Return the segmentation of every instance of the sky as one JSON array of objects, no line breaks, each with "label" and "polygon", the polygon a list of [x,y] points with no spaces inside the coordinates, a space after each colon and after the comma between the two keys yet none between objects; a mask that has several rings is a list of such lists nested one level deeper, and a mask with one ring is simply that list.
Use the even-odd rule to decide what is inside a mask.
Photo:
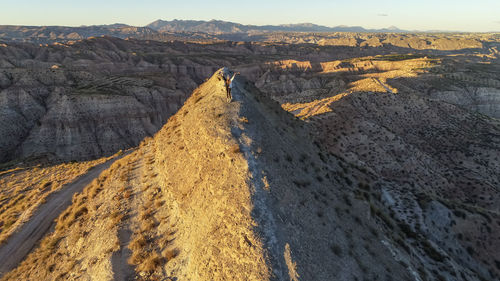
[{"label": "sky", "polygon": [[230,1],[187,0],[167,1],[141,0],[36,0],[0,0],[0,25],[59,25],[72,26],[123,23],[136,26],[144,26],[158,19],[170,20],[180,19],[210,20],[215,19],[254,25],[300,23],[312,23],[329,26],[347,25],[352,26],[362,26],[366,28],[380,28],[395,26],[407,30],[441,30],[479,32],[500,31],[500,0],[477,0],[473,1],[457,0],[421,0],[417,1],[397,0],[341,0],[264,0]]}]

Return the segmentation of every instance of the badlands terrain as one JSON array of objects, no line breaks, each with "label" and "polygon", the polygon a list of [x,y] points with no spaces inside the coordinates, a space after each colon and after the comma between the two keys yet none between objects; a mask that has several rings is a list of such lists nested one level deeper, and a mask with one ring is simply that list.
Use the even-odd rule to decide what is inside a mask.
[{"label": "badlands terrain", "polygon": [[[296,28],[263,32],[232,25],[227,33],[214,23],[187,29],[185,23],[159,22],[140,29],[121,25],[72,28],[2,27],[0,50],[0,277],[4,280],[428,280],[500,280],[500,35],[492,34],[306,33]],[[232,102],[227,102],[221,72],[238,71]]]}]

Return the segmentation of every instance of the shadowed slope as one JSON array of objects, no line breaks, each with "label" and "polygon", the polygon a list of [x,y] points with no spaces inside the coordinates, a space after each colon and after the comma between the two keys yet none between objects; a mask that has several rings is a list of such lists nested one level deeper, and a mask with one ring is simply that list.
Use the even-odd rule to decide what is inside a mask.
[{"label": "shadowed slope", "polygon": [[461,280],[498,280],[500,267],[499,254],[500,240],[498,236],[499,225],[500,147],[500,123],[496,119],[472,112],[448,103],[428,99],[407,92],[399,94],[360,92],[339,95],[319,101],[303,104],[288,104],[283,107],[304,119],[315,133],[315,138],[323,149],[376,175],[379,180],[375,188],[381,190],[384,209],[402,229],[404,239],[396,241],[412,254],[411,263],[422,261],[423,265],[417,274],[422,278],[434,278],[441,280]]}]

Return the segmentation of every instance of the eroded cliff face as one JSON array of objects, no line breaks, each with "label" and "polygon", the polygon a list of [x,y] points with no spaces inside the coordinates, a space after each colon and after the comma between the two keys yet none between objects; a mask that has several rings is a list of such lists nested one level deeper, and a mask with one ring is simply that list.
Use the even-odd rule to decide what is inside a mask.
[{"label": "eroded cliff face", "polygon": [[[176,112],[194,88],[201,83],[219,67],[232,66],[243,74],[262,91],[281,103],[308,102],[334,96],[343,92],[372,92],[417,93],[435,99],[450,102],[493,117],[498,117],[498,91],[500,83],[495,76],[498,71],[497,55],[494,48],[482,55],[438,56],[433,51],[410,54],[386,54],[393,49],[354,49],[313,45],[293,45],[249,42],[222,42],[210,44],[195,44],[175,41],[167,43],[102,37],[62,44],[58,43],[47,46],[37,46],[30,44],[0,44],[0,131],[4,137],[0,141],[0,162],[29,157],[45,157],[62,160],[79,160],[97,157],[138,144],[139,140],[157,131],[166,119]],[[378,53],[383,55],[363,56]]]},{"label": "eroded cliff face", "polygon": [[496,88],[480,87],[470,87],[472,88],[461,89],[453,91],[437,91],[430,94],[431,99],[439,100],[462,106],[472,111],[476,111],[495,118],[500,119],[500,89]]},{"label": "eroded cliff face", "polygon": [[109,37],[102,37],[63,44],[57,43],[46,46],[17,43],[0,45],[0,119],[2,138],[0,142],[0,162],[29,157],[42,157],[57,160],[81,160],[107,155],[121,149],[137,145],[140,140],[158,130],[168,117],[175,113],[192,91],[218,68],[225,65],[250,64],[266,60],[268,55],[295,54],[298,47],[271,46],[249,43],[192,44],[178,41],[166,43],[153,41],[125,40]]},{"label": "eroded cliff face", "polygon": [[[47,156],[52,159],[71,160],[89,159],[114,153],[118,150],[137,145],[146,136],[151,135],[159,129],[169,116],[176,112],[187,97],[186,91],[193,89],[196,83],[187,76],[166,74],[155,77],[161,83],[156,83],[148,78],[118,78],[124,81],[113,81],[113,77],[108,78],[109,85],[99,85],[99,80],[91,76],[85,86],[71,86],[82,82],[81,78],[67,77],[73,74],[57,69],[42,78],[50,81],[40,82],[40,78],[27,81],[22,77],[18,78],[14,75],[13,85],[2,90],[0,101],[2,130],[1,151],[1,159]],[[186,82],[177,89],[174,88],[178,80]],[[59,76],[58,82],[53,80]]]},{"label": "eroded cliff face", "polygon": [[479,59],[474,62],[467,64],[460,60],[451,61],[447,58],[442,58],[408,55],[389,55],[385,56],[368,57],[342,61],[314,62],[308,61],[286,60],[262,64],[254,68],[244,67],[238,68],[244,73],[252,78],[259,89],[281,103],[311,102],[327,98],[331,98],[344,92],[384,92],[416,95],[457,105],[468,110],[480,113],[495,118],[499,118],[500,106],[500,82],[497,78],[497,73],[500,73],[499,65],[494,60],[486,63]]},{"label": "eroded cliff face", "polygon": [[[50,160],[77,160],[90,159],[111,154],[119,150],[135,146],[146,136],[154,134],[165,122],[167,118],[177,111],[194,88],[206,77],[213,73],[213,66],[207,66],[188,59],[169,59],[168,54],[182,53],[182,46],[160,44],[140,45],[134,42],[112,38],[99,38],[79,42],[69,45],[57,44],[47,47],[37,47],[28,44],[7,45],[0,47],[0,120],[2,137],[0,141],[0,161],[23,158],[46,158]],[[166,54],[155,57],[152,53],[164,51]]]},{"label": "eroded cliff face", "polygon": [[111,154],[121,149],[136,146],[146,136],[154,134],[171,114],[175,113],[186,97],[185,93],[162,89],[154,89],[143,87],[135,87],[128,90],[126,95],[89,94],[85,95],[65,94],[54,96],[42,118],[37,122],[23,142],[19,149],[20,157],[28,157],[32,155],[42,155],[47,154],[52,155],[59,159],[88,159]]}]

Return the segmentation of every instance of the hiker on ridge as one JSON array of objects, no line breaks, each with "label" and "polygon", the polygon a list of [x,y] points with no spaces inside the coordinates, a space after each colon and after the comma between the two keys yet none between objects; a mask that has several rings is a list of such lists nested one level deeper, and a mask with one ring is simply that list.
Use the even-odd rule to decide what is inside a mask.
[{"label": "hiker on ridge", "polygon": [[231,90],[232,88],[232,80],[234,79],[235,75],[234,73],[233,75],[230,79],[228,74],[225,83],[226,84],[227,98],[229,102],[232,100]]},{"label": "hiker on ridge", "polygon": [[228,101],[230,102],[232,100],[232,96],[231,91],[234,86],[233,81],[236,75],[240,73],[234,73],[232,77],[230,78],[229,79],[229,75],[225,81],[226,88]]}]

